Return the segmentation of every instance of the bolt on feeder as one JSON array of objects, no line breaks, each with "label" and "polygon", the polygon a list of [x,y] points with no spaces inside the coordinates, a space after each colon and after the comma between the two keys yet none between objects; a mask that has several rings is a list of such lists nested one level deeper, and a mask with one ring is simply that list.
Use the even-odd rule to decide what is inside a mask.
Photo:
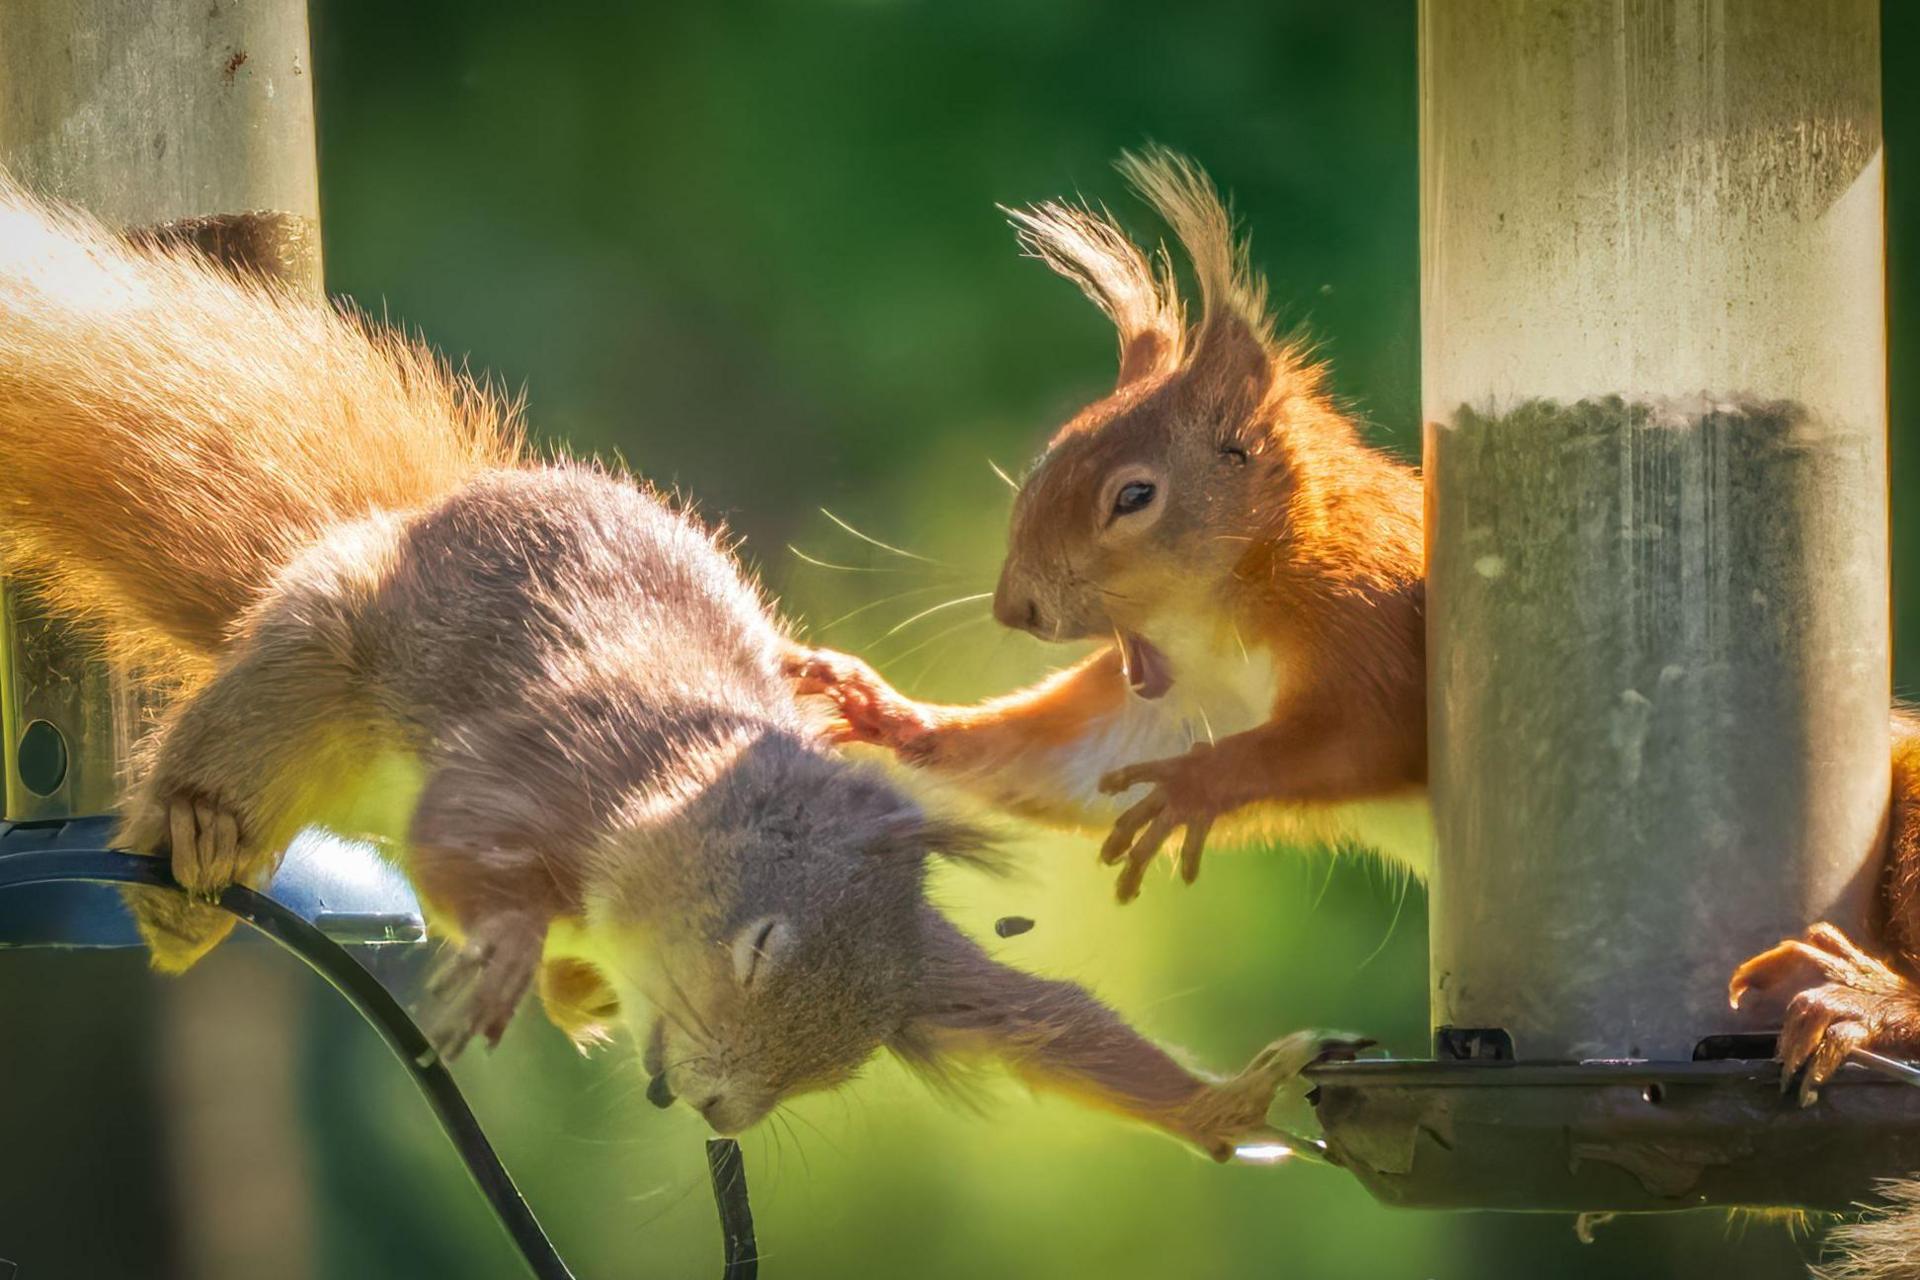
[{"label": "bolt on feeder", "polygon": [[1423,383],[1426,436],[1431,784],[1438,842],[1432,880],[1432,1061],[1332,1064],[1315,1072],[1330,1151],[1386,1201],[1436,1206],[1634,1210],[1733,1202],[1839,1208],[1870,1194],[1874,1178],[1920,1170],[1920,1092],[1849,1068],[1808,1112],[1781,1096],[1771,1054],[1780,1008],[1729,1009],[1726,980],[1739,961],[1818,920],[1864,922],[1889,790],[1889,633],[1879,0],[1755,0],[1704,6],[1600,0],[1423,0],[1420,13]]}]

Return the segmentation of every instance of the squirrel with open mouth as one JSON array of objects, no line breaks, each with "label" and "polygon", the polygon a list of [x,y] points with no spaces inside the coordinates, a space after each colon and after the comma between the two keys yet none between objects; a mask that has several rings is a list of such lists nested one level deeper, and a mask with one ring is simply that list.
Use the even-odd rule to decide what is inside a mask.
[{"label": "squirrel with open mouth", "polygon": [[[1302,343],[1276,337],[1261,282],[1214,186],[1189,160],[1156,147],[1118,161],[1123,176],[1174,232],[1197,278],[1201,314],[1189,323],[1167,251],[1145,252],[1109,217],[1088,207],[1054,202],[1011,214],[1029,252],[1078,285],[1117,327],[1120,352],[1117,386],[1062,425],[1020,485],[993,608],[998,621],[1052,642],[1112,637],[1086,658],[1028,688],[969,706],[928,705],[897,692],[858,657],[819,649],[788,662],[797,687],[834,705],[841,739],[876,745],[1010,812],[1070,828],[1107,831],[1100,858],[1119,867],[1118,898],[1133,900],[1157,854],[1171,848],[1182,880],[1195,881],[1209,837],[1258,834],[1373,850],[1424,878],[1429,863],[1422,483],[1416,470],[1366,443]],[[1784,1080],[1808,1104],[1857,1047],[1920,1058],[1920,714],[1892,712],[1892,793],[1879,866],[1876,934],[1865,947],[1826,922],[1736,966],[1729,982],[1734,1005],[1758,990],[1788,1002],[1780,1044]],[[1841,1229],[1860,1276],[1885,1274],[1887,1259],[1920,1257],[1920,1211]],[[1895,1194],[1920,1205],[1920,1180]]]}]

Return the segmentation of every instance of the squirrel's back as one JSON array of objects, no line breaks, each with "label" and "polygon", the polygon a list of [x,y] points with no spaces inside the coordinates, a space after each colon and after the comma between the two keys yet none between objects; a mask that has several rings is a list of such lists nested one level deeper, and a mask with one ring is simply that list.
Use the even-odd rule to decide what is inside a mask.
[{"label": "squirrel's back", "polygon": [[134,247],[84,215],[47,206],[0,181],[0,570],[36,585],[60,612],[104,622],[110,644],[130,656],[203,659],[221,646],[232,624],[298,550],[336,526],[376,511],[417,509],[488,469],[517,463],[520,449],[511,411],[422,348],[267,281],[244,280],[194,255]]}]

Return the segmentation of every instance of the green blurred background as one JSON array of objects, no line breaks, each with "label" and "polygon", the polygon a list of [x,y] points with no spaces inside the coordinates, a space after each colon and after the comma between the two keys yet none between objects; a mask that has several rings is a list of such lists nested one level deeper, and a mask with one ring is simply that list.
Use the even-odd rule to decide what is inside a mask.
[{"label": "green blurred background", "polygon": [[[717,5],[539,5],[516,0],[314,0],[314,34],[329,284],[527,392],[540,435],[623,457],[743,533],[745,555],[822,641],[868,653],[914,694],[957,699],[1006,688],[1065,657],[993,627],[982,603],[910,616],[992,584],[1010,495],[988,463],[1018,468],[1057,419],[1110,384],[1112,332],[1072,288],[1020,257],[995,206],[1083,191],[1150,233],[1106,166],[1118,149],[1154,138],[1192,153],[1234,194],[1276,298],[1325,342],[1338,390],[1402,453],[1418,443],[1415,34],[1414,0],[1271,0],[1148,6],[1077,0],[815,0]],[[522,1272],[407,1080],[350,1012],[262,946],[232,946],[182,983],[151,980],[136,955],[12,953],[0,969],[0,1252],[26,1280],[60,1277],[516,1277]],[[793,1106],[793,1123],[745,1139],[767,1276],[1435,1277],[1801,1275],[1810,1247],[1781,1226],[1704,1213],[1615,1222],[1581,1246],[1567,1218],[1389,1212],[1331,1170],[1218,1168],[1159,1137],[1006,1086],[981,1115],[954,1108],[883,1062],[850,1089]],[[1401,1054],[1426,1051],[1424,895],[1370,863],[1287,849],[1216,857],[1192,891],[1163,881],[1122,911],[1086,840],[1032,835],[1017,882],[944,881],[954,916],[976,930],[1011,912],[1040,922],[1001,954],[1091,984],[1150,1031],[1225,1069],[1283,1029],[1327,1024],[1370,1032]],[[710,1275],[720,1257],[695,1116],[649,1109],[628,1052],[580,1059],[532,1015],[458,1070],[509,1165],[582,1278]],[[1920,143],[1920,86],[1890,70],[1886,86],[1890,148],[1896,566],[1920,564],[1907,493],[1920,453],[1912,430],[1920,220],[1904,157]],[[1920,12],[1888,6],[1887,67],[1920,52]],[[821,507],[939,564],[881,556],[828,521]],[[1920,656],[1920,590],[1897,593],[1902,653]],[[847,574],[808,566],[787,545],[823,560],[885,571]]]}]

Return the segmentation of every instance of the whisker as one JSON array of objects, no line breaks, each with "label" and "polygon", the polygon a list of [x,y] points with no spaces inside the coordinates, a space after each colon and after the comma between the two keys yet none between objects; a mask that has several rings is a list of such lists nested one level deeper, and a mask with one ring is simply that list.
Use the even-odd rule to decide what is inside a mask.
[{"label": "whisker", "polygon": [[964,620],[950,627],[941,630],[888,659],[895,664],[928,646],[967,627],[991,621],[990,616],[983,615]]},{"label": "whisker", "polygon": [[691,1040],[699,1040],[690,1026],[672,1009],[662,1002],[658,1006],[658,1013]]},{"label": "whisker", "polygon": [[1357,967],[1356,972],[1366,967],[1383,952],[1394,935],[1408,896],[1410,880],[1403,878],[1400,892],[1393,916],[1389,923],[1388,929],[1378,945]]},{"label": "whisker", "polygon": [[[913,678],[908,682],[910,687],[917,686],[931,670],[951,652],[951,645],[934,649],[929,659],[922,667],[918,668]],[[974,617],[966,620],[960,624],[943,630],[931,639],[936,640],[951,637],[971,625],[990,620],[983,617]],[[1004,640],[1004,630],[1001,636]]]},{"label": "whisker", "polygon": [[791,1113],[780,1107],[771,1114],[778,1119],[793,1142],[794,1149],[799,1156],[805,1173],[810,1182],[812,1177],[810,1162],[799,1134],[793,1127]]},{"label": "whisker", "polygon": [[1019,484],[990,457],[987,460],[989,466],[995,475],[1011,489],[1017,493],[1020,488]]},{"label": "whisker", "polygon": [[[677,1195],[663,1205],[654,1213],[634,1224],[636,1230],[643,1231],[683,1204],[701,1180],[689,1178]],[[668,1188],[664,1186],[629,1198],[634,1203],[655,1197]]]},{"label": "whisker", "polygon": [[[778,1185],[782,1182],[784,1173],[784,1145],[779,1127],[769,1122],[764,1129],[771,1140],[773,1149],[771,1176],[768,1181],[772,1185]],[[777,1113],[769,1112],[767,1119],[771,1121]]]},{"label": "whisker", "polygon": [[808,564],[820,568],[845,572],[868,573],[901,573],[912,571],[898,566],[858,566],[833,563],[813,556],[788,543],[787,548],[795,557]]},{"label": "whisker", "polygon": [[1327,855],[1327,871],[1319,890],[1315,895],[1309,908],[1309,913],[1316,911],[1329,890],[1335,875],[1337,862],[1339,855],[1330,851]]},{"label": "whisker", "polygon": [[992,591],[971,594],[948,600],[925,609],[898,623],[878,638],[884,640],[925,618],[947,609],[981,601],[991,598]]},{"label": "whisker", "polygon": [[857,607],[821,625],[820,630],[823,632],[880,607],[898,602],[910,596],[923,595],[946,590],[946,586],[937,584],[907,589],[867,603]]},{"label": "whisker", "polygon": [[792,1119],[804,1124],[835,1152],[844,1157],[846,1153],[831,1138],[825,1129],[809,1119],[803,1114],[788,1107],[783,1107],[781,1111]]},{"label": "whisker", "polygon": [[677,998],[681,1003],[684,1011],[700,1030],[704,1039],[710,1043],[714,1038],[712,1032],[670,970],[663,963],[662,973]]},{"label": "whisker", "polygon": [[845,531],[856,538],[884,551],[917,561],[947,567],[943,562],[883,542],[860,531],[826,508],[822,507],[820,512]]}]

